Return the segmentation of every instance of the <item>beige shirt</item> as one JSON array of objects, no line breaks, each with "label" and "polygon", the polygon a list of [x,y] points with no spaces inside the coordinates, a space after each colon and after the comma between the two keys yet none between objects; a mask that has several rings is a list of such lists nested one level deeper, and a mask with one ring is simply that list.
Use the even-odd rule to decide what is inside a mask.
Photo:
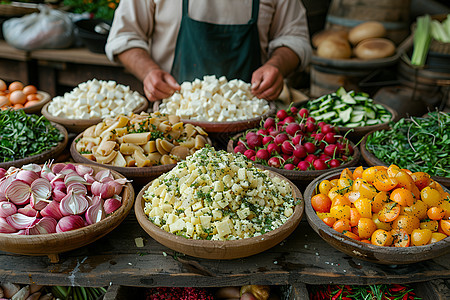
[{"label": "beige shirt", "polygon": [[[120,2],[115,14],[113,23],[106,47],[106,54],[110,60],[116,60],[115,55],[131,48],[141,48],[147,50],[155,62],[165,71],[170,72],[172,66],[178,33],[182,16],[182,0],[128,0]],[[275,49],[282,46],[287,46],[299,56],[303,68],[309,63],[312,51],[309,40],[309,35],[305,9],[300,0],[260,0],[259,16],[257,22],[261,48],[262,62],[266,61]],[[252,0],[189,0],[189,16],[194,20],[218,24],[245,24],[251,19],[252,5]]]}]

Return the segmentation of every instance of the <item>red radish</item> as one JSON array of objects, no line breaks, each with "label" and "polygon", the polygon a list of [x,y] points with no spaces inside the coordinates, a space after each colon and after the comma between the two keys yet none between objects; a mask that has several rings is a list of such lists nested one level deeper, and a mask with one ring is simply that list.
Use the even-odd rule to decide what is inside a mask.
[{"label": "red radish", "polygon": [[304,137],[302,133],[300,132],[299,132],[293,137],[292,142],[295,146],[296,145],[300,144],[302,140]]},{"label": "red radish", "polygon": [[257,147],[263,146],[262,145],[262,136],[258,135],[255,134],[247,138],[247,143],[249,147],[249,148],[254,149]]},{"label": "red radish", "polygon": [[322,126],[322,133],[326,134],[330,132],[334,132],[334,126],[333,128],[330,124],[326,124]]},{"label": "red radish", "polygon": [[293,153],[294,156],[301,159],[307,156],[307,151],[305,147],[306,146],[300,145],[296,145],[298,146],[295,146]]},{"label": "red radish", "polygon": [[278,154],[282,151],[281,150],[280,146],[277,145],[272,143],[267,146],[267,149],[271,155]]},{"label": "red radish", "polygon": [[291,113],[295,115],[296,113],[297,115],[298,109],[298,108],[294,106],[290,107],[290,109]]},{"label": "red radish", "polygon": [[314,137],[315,140],[318,141],[322,141],[324,139],[325,135],[326,134],[321,133],[317,133]]},{"label": "red radish", "polygon": [[272,167],[278,168],[282,165],[281,164],[280,158],[276,157],[271,157],[268,161],[268,165]]},{"label": "red radish", "polygon": [[296,165],[292,164],[289,163],[284,165],[284,169],[289,170],[294,170],[295,166]]},{"label": "red radish", "polygon": [[277,135],[274,140],[275,144],[280,145],[285,141],[288,140],[288,137],[286,133],[281,133]]},{"label": "red radish", "polygon": [[304,160],[310,163],[314,163],[312,162],[318,159],[318,157],[317,156],[313,154],[309,154]]},{"label": "red radish", "polygon": [[342,155],[341,158],[344,162],[348,160],[348,157],[346,155]]},{"label": "red radish", "polygon": [[354,150],[352,146],[352,145],[349,144],[349,143],[345,143],[347,144],[344,144],[344,154],[346,155],[350,155],[350,156],[354,154]]},{"label": "red radish", "polygon": [[263,126],[266,129],[268,129],[272,127],[275,127],[275,121],[274,119],[269,117],[269,118],[266,119]]},{"label": "red radish", "polygon": [[247,147],[247,146],[242,140],[238,140],[237,145],[241,145],[245,147],[246,149]]},{"label": "red radish", "polygon": [[323,153],[319,155],[318,159],[324,160],[325,162],[332,159],[331,158],[331,157]]},{"label": "red radish", "polygon": [[289,116],[287,117],[282,121],[286,124],[295,122],[295,118],[293,116]]},{"label": "red radish", "polygon": [[257,136],[257,133],[252,131],[250,131],[248,132],[247,133],[245,137],[247,141],[251,136]]},{"label": "red radish", "polygon": [[273,141],[275,139],[271,136],[264,136],[262,140],[262,144],[265,145]]},{"label": "red radish", "polygon": [[326,123],[323,121],[322,121],[317,124],[322,130],[322,128]]},{"label": "red radish", "polygon": [[310,168],[310,163],[307,161],[300,161],[297,166],[300,170],[304,171],[308,170],[309,166]]},{"label": "red radish", "polygon": [[287,112],[283,109],[282,109],[278,111],[276,115],[277,118],[281,121],[282,121],[288,116]]},{"label": "red radish", "polygon": [[258,135],[267,135],[267,131],[263,129],[259,129],[257,132]]},{"label": "red radish", "polygon": [[331,144],[327,146],[324,149],[324,154],[325,154],[331,157],[335,157],[335,152],[337,152],[337,148],[336,144]]},{"label": "red radish", "polygon": [[332,159],[328,162],[330,167],[332,168],[336,168],[340,166],[341,164],[339,160],[337,159]]},{"label": "red radish", "polygon": [[318,159],[313,162],[313,166],[315,169],[316,170],[324,170],[328,168],[327,164],[322,160]]},{"label": "red radish", "polygon": [[299,131],[300,131],[300,125],[297,123],[290,123],[285,129],[286,133],[290,135],[291,136],[295,136],[296,132]]},{"label": "red radish", "polygon": [[245,156],[249,159],[256,154],[254,150],[250,149],[247,149],[244,153]]},{"label": "red radish", "polygon": [[251,156],[250,159],[251,161],[255,161],[256,160],[256,156]]},{"label": "red radish", "polygon": [[270,156],[270,154],[268,150],[266,149],[259,149],[256,153],[256,157],[259,159],[264,160],[268,160]]},{"label": "red radish", "polygon": [[307,122],[315,123],[316,121],[314,118],[310,116],[310,117],[307,118]]},{"label": "red radish", "polygon": [[301,160],[302,159],[294,156],[290,157],[292,158],[293,163],[295,166],[298,165],[298,164]]},{"label": "red radish", "polygon": [[244,154],[244,153],[247,149],[241,144],[237,145],[234,149],[235,154],[236,153],[240,153]]},{"label": "red radish", "polygon": [[294,148],[292,144],[287,140],[283,142],[281,146],[282,152],[289,155],[293,155],[292,154],[294,150]]},{"label": "red radish", "polygon": [[307,153],[311,154],[315,152],[316,151],[316,147],[313,143],[309,142],[308,142],[304,144],[304,146],[306,149]]},{"label": "red radish", "polygon": [[316,128],[315,123],[307,121],[306,124],[306,129],[305,127],[306,132],[313,132]]},{"label": "red radish", "polygon": [[290,155],[283,153],[282,152],[282,157],[284,162],[286,162],[289,158],[290,160]]},{"label": "red radish", "polygon": [[280,135],[280,131],[274,128],[272,131],[269,131],[269,134],[274,137],[276,137],[279,133]]},{"label": "red radish", "polygon": [[327,144],[332,144],[336,143],[336,141],[335,134],[333,132],[329,132],[325,134],[324,137],[325,142],[329,143]]},{"label": "red radish", "polygon": [[309,115],[309,111],[305,108],[301,108],[298,113],[299,116],[303,118],[307,118]]}]

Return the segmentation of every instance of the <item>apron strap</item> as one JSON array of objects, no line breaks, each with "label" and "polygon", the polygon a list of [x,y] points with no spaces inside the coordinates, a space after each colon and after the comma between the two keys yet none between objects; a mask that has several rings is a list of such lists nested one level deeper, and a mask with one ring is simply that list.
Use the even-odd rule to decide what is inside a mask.
[{"label": "apron strap", "polygon": [[249,20],[248,24],[251,24],[256,22],[258,18],[259,12],[259,5],[260,1],[258,0],[253,0],[252,7],[252,15],[251,20]]},{"label": "apron strap", "polygon": [[183,0],[182,16],[184,17],[184,16],[188,17],[188,10],[189,4],[189,0]]}]

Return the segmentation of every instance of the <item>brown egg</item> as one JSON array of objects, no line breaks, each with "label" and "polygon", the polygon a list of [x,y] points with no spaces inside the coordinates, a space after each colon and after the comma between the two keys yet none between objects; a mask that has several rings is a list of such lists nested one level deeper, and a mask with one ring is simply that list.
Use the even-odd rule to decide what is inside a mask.
[{"label": "brown egg", "polygon": [[21,104],[16,104],[12,107],[15,109],[21,109],[25,107]]},{"label": "brown egg", "polygon": [[37,100],[33,100],[31,101],[27,101],[24,105],[25,109],[27,107],[33,106],[38,104],[40,102]]},{"label": "brown egg", "polygon": [[9,86],[8,89],[10,93],[17,90],[22,90],[24,86],[20,81],[16,81],[12,82]]},{"label": "brown egg", "polygon": [[23,105],[27,101],[26,96],[21,90],[15,90],[10,94],[9,99],[11,103],[12,104],[14,105],[19,104]]},{"label": "brown egg", "polygon": [[37,88],[35,86],[31,85],[28,85],[24,87],[23,90],[22,90],[25,95],[36,94],[37,92]]},{"label": "brown egg", "polygon": [[0,96],[0,107],[5,106],[10,106],[10,102],[8,98],[5,96]]},{"label": "brown egg", "polygon": [[42,96],[38,94],[30,94],[25,97],[27,97],[27,101],[38,101],[42,100]]},{"label": "brown egg", "polygon": [[8,88],[7,87],[6,83],[2,80],[0,78],[0,91],[4,91]]}]

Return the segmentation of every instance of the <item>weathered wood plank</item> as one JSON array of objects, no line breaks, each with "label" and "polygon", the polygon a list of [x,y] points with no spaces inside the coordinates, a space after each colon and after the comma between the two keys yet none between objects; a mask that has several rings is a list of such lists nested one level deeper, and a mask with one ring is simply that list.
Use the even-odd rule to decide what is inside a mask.
[{"label": "weathered wood plank", "polygon": [[[17,255],[0,252],[0,281],[9,281],[21,283],[34,282],[44,284],[95,286],[106,286],[113,284],[150,287],[165,286],[201,286],[205,287],[224,286],[237,286],[247,284],[257,284],[280,285],[305,283],[312,284],[333,283],[354,284],[403,283],[426,281],[441,278],[450,278],[450,254],[436,259],[411,265],[388,266],[378,265],[352,258],[332,248],[318,237],[304,220],[294,233],[282,243],[263,253],[246,258],[231,260],[208,260],[180,255],[154,241],[140,228],[132,212],[118,228],[105,237],[83,248],[60,254],[61,263],[51,264],[47,257],[36,257]],[[133,239],[138,237],[145,237],[145,247],[137,248]]]}]

